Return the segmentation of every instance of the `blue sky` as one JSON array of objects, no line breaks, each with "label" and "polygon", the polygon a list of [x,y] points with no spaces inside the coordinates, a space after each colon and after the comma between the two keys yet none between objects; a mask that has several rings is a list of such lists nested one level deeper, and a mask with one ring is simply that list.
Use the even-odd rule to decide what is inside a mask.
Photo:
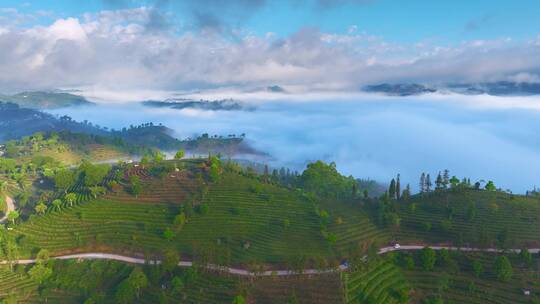
[{"label": "blue sky", "polygon": [[[455,43],[466,40],[508,37],[518,40],[533,37],[540,33],[540,22],[536,21],[540,13],[540,2],[533,0],[504,1],[500,0],[483,0],[467,1],[463,0],[445,1],[411,0],[407,1],[389,0],[376,0],[368,1],[356,0],[335,1],[341,4],[321,6],[317,1],[271,1],[253,0],[251,5],[245,5],[248,1],[240,1],[231,10],[242,11],[241,14],[227,12],[222,4],[232,1],[206,1],[206,9],[237,27],[262,35],[271,31],[281,36],[286,36],[305,27],[316,27],[324,31],[338,33],[346,32],[352,25],[357,26],[358,30],[396,42],[434,41],[440,44]],[[33,0],[24,2],[9,0],[3,0],[1,6],[16,8],[22,12],[50,11],[54,15],[38,19],[40,23],[47,24],[57,17],[78,17],[87,12],[96,12],[108,9],[159,5],[162,10],[172,14],[175,23],[187,25],[193,22],[191,11],[194,2],[184,1],[149,1],[129,0],[89,1],[59,0],[55,1]],[[204,10],[201,5],[197,5],[197,10]]]}]

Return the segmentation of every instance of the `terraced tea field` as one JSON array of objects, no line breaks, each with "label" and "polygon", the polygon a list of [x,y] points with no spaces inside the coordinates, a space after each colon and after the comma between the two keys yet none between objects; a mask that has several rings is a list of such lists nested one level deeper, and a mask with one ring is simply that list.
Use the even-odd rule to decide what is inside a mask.
[{"label": "terraced tea field", "polygon": [[[493,271],[493,264],[496,256],[492,254],[468,254],[468,256],[482,264],[484,271],[479,278],[475,276],[469,259],[462,257],[457,259],[460,271],[449,273],[444,269],[438,268],[434,271],[414,270],[405,270],[403,274],[414,288],[413,299],[418,303],[422,299],[440,297],[446,303],[521,303],[535,303],[531,301],[540,298],[540,270],[537,266],[532,269],[525,269],[521,267],[516,259],[512,259],[513,269],[514,274],[509,282],[502,282],[498,281]],[[530,295],[524,295],[525,290],[530,291]],[[448,283],[441,283],[447,279]],[[536,259],[535,264],[540,261]]]},{"label": "terraced tea field", "polygon": [[364,209],[355,202],[323,201],[320,207],[328,211],[332,219],[329,225],[329,231],[335,234],[337,238],[336,244],[336,248],[341,255],[349,255],[353,252],[361,251],[365,253],[371,244],[375,244],[382,245],[387,244],[390,240],[390,235],[387,230],[374,224],[372,220]]},{"label": "terraced tea field", "polygon": [[417,195],[404,204],[398,204],[400,216],[402,217],[401,226],[398,235],[401,242],[424,242],[433,243],[455,241],[461,238],[463,243],[478,244],[485,246],[497,245],[497,239],[503,235],[508,247],[518,248],[523,245],[532,247],[540,244],[540,199],[521,196],[512,196],[505,193],[469,190],[462,192],[435,193],[423,196]]},{"label": "terraced tea field", "polygon": [[184,203],[192,196],[200,192],[200,186],[197,184],[192,172],[186,170],[182,170],[178,172],[172,172],[161,178],[153,178],[146,170],[138,168],[132,168],[127,174],[127,178],[132,175],[137,175],[140,179],[142,187],[142,193],[136,196],[136,197],[122,189],[116,192],[109,192],[105,198],[119,202],[139,202],[156,203],[179,204]]},{"label": "terraced tea field", "polygon": [[403,289],[406,295],[410,287],[400,269],[390,262],[383,259],[364,265],[359,269],[343,275],[343,284],[345,285],[346,303],[369,303],[380,304],[401,303],[398,295]]},{"label": "terraced tea field", "polygon": [[[187,223],[179,230],[173,225],[174,217],[179,213],[179,205],[142,203],[136,200],[120,203],[110,197],[85,202],[89,194],[80,194],[78,199],[84,202],[71,207],[65,206],[59,211],[51,210],[43,216],[33,215],[29,221],[17,226],[15,230],[21,237],[21,243],[26,252],[35,248],[46,248],[54,252],[79,251],[90,248],[106,248],[113,251],[124,252],[162,252],[163,248],[173,247],[188,255],[203,251],[213,253],[208,257],[229,263],[264,262],[286,262],[300,256],[334,258],[335,254],[331,246],[320,234],[319,219],[311,204],[302,199],[298,193],[273,185],[262,185],[258,181],[234,174],[211,186],[202,203],[209,208],[206,214],[194,213],[190,216]],[[163,232],[168,229],[173,230],[175,235],[171,240],[164,239]],[[261,193],[255,193],[249,190],[255,184],[262,189]]]},{"label": "terraced tea field", "polygon": [[323,304],[332,303],[339,304],[344,302],[343,287],[341,283],[340,274],[328,274],[313,276],[303,276],[275,277],[277,278],[267,277],[255,279],[249,289],[249,295],[248,299],[252,299],[257,303],[263,304],[282,303],[296,303]]}]

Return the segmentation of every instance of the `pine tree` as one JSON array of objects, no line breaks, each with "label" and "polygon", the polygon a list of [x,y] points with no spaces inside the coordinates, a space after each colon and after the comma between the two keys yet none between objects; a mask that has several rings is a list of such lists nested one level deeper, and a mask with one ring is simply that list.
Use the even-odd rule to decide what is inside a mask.
[{"label": "pine tree", "polygon": [[420,178],[420,182],[419,186],[420,190],[420,193],[424,193],[425,191],[425,177],[426,179],[425,173],[422,173]]},{"label": "pine tree", "polygon": [[443,175],[443,185],[445,189],[448,188],[450,178],[449,174],[449,170],[447,169],[445,169]]},{"label": "pine tree", "polygon": [[441,172],[439,172],[436,179],[435,184],[435,188],[436,186],[435,190],[439,190],[443,188],[443,179],[441,175]]},{"label": "pine tree", "polygon": [[396,183],[395,179],[392,179],[390,183],[389,189],[388,192],[390,199],[395,199],[396,195]]},{"label": "pine tree", "polygon": [[425,184],[426,192],[430,192],[431,190],[432,184],[430,176],[430,174],[427,174],[426,177]]},{"label": "pine tree", "polygon": [[400,200],[401,196],[401,191],[400,178],[400,174],[397,175],[396,186],[396,196],[397,200]]}]

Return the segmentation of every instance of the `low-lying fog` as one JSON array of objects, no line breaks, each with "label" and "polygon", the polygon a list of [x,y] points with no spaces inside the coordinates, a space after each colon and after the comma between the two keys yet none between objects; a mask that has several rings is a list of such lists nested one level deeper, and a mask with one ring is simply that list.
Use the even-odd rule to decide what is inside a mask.
[{"label": "low-lying fog", "polygon": [[453,175],[470,177],[474,181],[482,179],[495,181],[497,186],[522,193],[531,188],[540,180],[540,115],[539,98],[529,97],[502,98],[481,96],[433,96],[402,98],[359,96],[358,97],[310,100],[289,99],[256,101],[256,111],[218,111],[180,110],[147,108],[137,104],[100,105],[96,107],[74,108],[52,111],[56,114],[67,114],[80,121],[87,120],[100,125],[118,129],[122,127],[147,122],[161,123],[175,130],[180,138],[205,133],[223,135],[244,133],[252,146],[271,155],[269,163],[278,166],[282,165],[301,170],[307,162],[319,159],[335,162],[342,173],[386,182],[398,173],[415,189],[420,172],[429,172],[434,176],[438,171],[448,168]]}]

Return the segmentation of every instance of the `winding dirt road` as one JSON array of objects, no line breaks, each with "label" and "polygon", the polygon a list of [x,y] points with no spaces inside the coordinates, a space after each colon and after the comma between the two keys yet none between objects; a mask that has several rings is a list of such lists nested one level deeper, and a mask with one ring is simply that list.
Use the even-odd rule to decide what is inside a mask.
[{"label": "winding dirt road", "polygon": [[14,202],[12,198],[6,195],[5,198],[7,207],[6,210],[5,215],[1,218],[0,219],[0,224],[5,222],[6,220],[7,222],[7,216],[11,211],[15,211],[15,206]]},{"label": "winding dirt road", "polygon": [[[301,273],[290,270],[276,270],[260,272],[252,272],[248,270],[210,264],[206,266],[207,269],[219,271],[241,276],[250,276],[254,277],[261,276],[285,276],[297,274],[311,275],[329,273],[341,271],[346,271],[349,266],[345,264],[333,269],[322,270],[312,269],[304,269]],[[114,254],[102,253],[83,253],[81,254],[76,254],[51,257],[51,259],[62,260],[68,260],[72,259],[83,260],[112,260],[134,264],[144,264],[148,263],[144,259]],[[512,249],[504,250],[492,248],[485,248],[487,249],[468,247],[462,248],[447,246],[427,246],[435,250],[440,250],[444,249],[448,250],[474,252],[487,252],[494,253],[513,252],[515,253],[520,251],[520,249]],[[398,248],[392,247],[385,247],[380,249],[378,253],[380,255],[395,251],[410,251],[421,250],[426,246],[414,245],[403,245]],[[32,264],[37,261],[34,259],[21,259],[11,262],[15,264]],[[178,267],[192,267],[193,263],[189,261],[182,261],[178,263]],[[530,248],[529,251],[534,254],[540,253],[540,248]],[[148,262],[151,264],[161,264],[160,260]],[[0,261],[0,264],[9,264],[9,261]]]}]

